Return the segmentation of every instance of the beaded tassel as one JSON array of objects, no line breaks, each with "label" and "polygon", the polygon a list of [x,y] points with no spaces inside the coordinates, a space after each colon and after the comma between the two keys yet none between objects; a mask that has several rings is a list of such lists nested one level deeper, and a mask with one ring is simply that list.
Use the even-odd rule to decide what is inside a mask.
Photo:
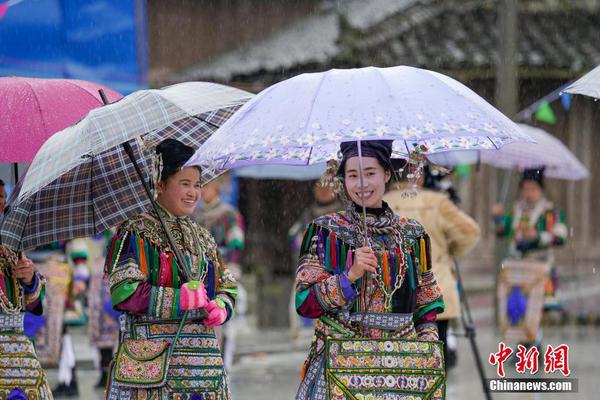
[{"label": "beaded tassel", "polygon": [[138,249],[140,269],[142,273],[146,276],[148,275],[148,267],[146,258],[145,243],[142,238],[138,238]]},{"label": "beaded tassel", "polygon": [[331,253],[330,249],[331,243],[331,238],[328,234],[325,244],[324,260],[324,264],[327,270],[331,272]]},{"label": "beaded tassel", "polygon": [[331,270],[334,271],[336,270],[336,263],[337,241],[333,232],[330,232],[328,240],[330,257]]},{"label": "beaded tassel", "polygon": [[348,272],[352,266],[353,262],[353,253],[351,249],[347,252],[346,265],[346,272]]},{"label": "beaded tassel", "polygon": [[391,288],[391,281],[389,265],[388,253],[386,252],[382,252],[382,265],[384,280],[384,284],[389,288]]},{"label": "beaded tassel", "polygon": [[424,272],[428,270],[425,240],[422,236],[419,241],[420,253],[420,263],[422,271]]}]

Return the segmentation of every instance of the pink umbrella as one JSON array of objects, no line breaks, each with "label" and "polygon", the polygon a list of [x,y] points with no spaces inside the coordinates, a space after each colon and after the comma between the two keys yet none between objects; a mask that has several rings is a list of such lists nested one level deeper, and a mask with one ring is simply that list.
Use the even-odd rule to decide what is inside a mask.
[{"label": "pink umbrella", "polygon": [[91,82],[72,79],[48,79],[13,77],[0,78],[0,144],[0,162],[31,162],[39,149],[46,139],[55,133],[79,121],[92,109],[104,104],[97,90],[103,89],[110,103],[120,99],[122,95],[104,86]]}]

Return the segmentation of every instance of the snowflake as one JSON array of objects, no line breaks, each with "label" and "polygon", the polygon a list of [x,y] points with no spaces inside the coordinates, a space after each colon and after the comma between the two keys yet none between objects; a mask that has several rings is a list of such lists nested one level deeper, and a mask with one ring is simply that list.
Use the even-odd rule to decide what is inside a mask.
[{"label": "snowflake", "polygon": [[461,124],[461,129],[464,131],[471,133],[475,133],[477,130],[470,125],[468,124],[463,124],[462,126]]},{"label": "snowflake", "polygon": [[434,123],[428,122],[424,124],[424,129],[427,133],[431,134],[435,133],[435,128],[433,124]]},{"label": "snowflake", "polygon": [[345,120],[342,120],[342,124],[348,126],[351,124],[351,120],[347,119],[343,119]]},{"label": "snowflake", "polygon": [[376,116],[375,120],[376,124],[382,124],[384,122],[384,118],[381,116]]},{"label": "snowflake", "polygon": [[270,136],[268,136],[262,140],[262,145],[263,147],[267,147],[273,144],[275,141],[273,137],[269,135]]},{"label": "snowflake", "polygon": [[302,160],[306,160],[310,157],[311,151],[311,149],[305,149],[299,156],[299,158]]},{"label": "snowflake", "polygon": [[284,135],[285,136],[281,136],[279,140],[279,143],[284,146],[287,146],[291,141],[288,137]]},{"label": "snowflake", "polygon": [[490,133],[496,133],[498,130],[495,126],[489,123],[485,123],[487,124],[484,124],[483,130]]},{"label": "snowflake", "polygon": [[252,137],[246,141],[245,142],[242,146],[242,147],[244,150],[248,150],[249,148],[254,146],[256,143],[256,139],[253,137]]},{"label": "snowflake", "polygon": [[282,124],[278,124],[280,125],[277,125],[276,129],[278,130],[276,131],[282,132],[284,127]]},{"label": "snowflake", "polygon": [[453,134],[455,134],[456,133],[458,128],[453,124],[452,124],[445,122],[443,125],[443,129],[444,129],[449,132]]},{"label": "snowflake", "polygon": [[316,130],[320,130],[321,128],[320,124],[319,124],[315,122],[315,124],[314,122],[311,126],[312,129]]},{"label": "snowflake", "polygon": [[367,133],[361,127],[357,127],[352,133],[352,136],[357,137],[355,138],[361,139],[366,136]]},{"label": "snowflake", "polygon": [[276,158],[278,154],[277,150],[275,149],[270,149],[266,155],[266,159],[270,160]]},{"label": "snowflake", "polygon": [[388,127],[386,126],[380,126],[376,128],[375,132],[377,136],[381,137],[388,133],[389,131]]},{"label": "snowflake", "polygon": [[229,155],[235,152],[237,147],[234,143],[231,144],[225,148],[223,152],[225,155]]},{"label": "snowflake", "polygon": [[331,142],[336,142],[340,140],[341,138],[341,137],[338,133],[334,132],[330,132],[326,134],[326,139]]}]

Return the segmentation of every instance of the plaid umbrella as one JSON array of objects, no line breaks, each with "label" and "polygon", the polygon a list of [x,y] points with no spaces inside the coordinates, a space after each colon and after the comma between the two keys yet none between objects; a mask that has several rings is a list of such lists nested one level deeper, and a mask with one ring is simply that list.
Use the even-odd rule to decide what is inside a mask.
[{"label": "plaid umbrella", "polygon": [[[129,142],[146,181],[151,179],[151,154],[158,143],[171,136],[196,149],[250,97],[250,93],[222,85],[202,82],[188,82],[157,90],[138,91],[117,102],[92,111],[79,123],[56,134],[43,145],[33,161],[17,194],[13,196],[0,231],[1,243],[16,250],[26,250],[55,241],[95,235],[149,209],[150,203],[143,186],[122,145]],[[203,181],[213,179],[218,173],[204,168]]]}]

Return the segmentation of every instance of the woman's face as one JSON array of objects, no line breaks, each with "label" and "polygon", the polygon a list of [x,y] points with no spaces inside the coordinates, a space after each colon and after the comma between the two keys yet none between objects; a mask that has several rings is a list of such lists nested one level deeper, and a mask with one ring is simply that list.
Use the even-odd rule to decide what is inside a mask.
[{"label": "woman's face", "polygon": [[536,203],[539,199],[543,197],[543,190],[541,186],[537,182],[530,180],[526,180],[521,183],[520,191],[522,199],[531,204]]},{"label": "woman's face", "polygon": [[361,190],[361,186],[359,168],[359,161],[358,157],[350,157],[345,164],[345,187],[348,194],[352,201],[358,205],[362,205],[362,198],[361,194],[364,192],[364,202],[366,207],[371,208],[378,208],[382,207],[382,200],[385,190],[385,186],[391,177],[390,171],[387,171],[381,166],[376,158],[368,157],[363,157],[364,191]]},{"label": "woman's face", "polygon": [[189,167],[181,170],[167,179],[166,182],[160,182],[158,186],[159,192],[157,200],[168,212],[177,217],[187,216],[192,214],[201,195],[201,179],[200,171],[194,167]]}]

